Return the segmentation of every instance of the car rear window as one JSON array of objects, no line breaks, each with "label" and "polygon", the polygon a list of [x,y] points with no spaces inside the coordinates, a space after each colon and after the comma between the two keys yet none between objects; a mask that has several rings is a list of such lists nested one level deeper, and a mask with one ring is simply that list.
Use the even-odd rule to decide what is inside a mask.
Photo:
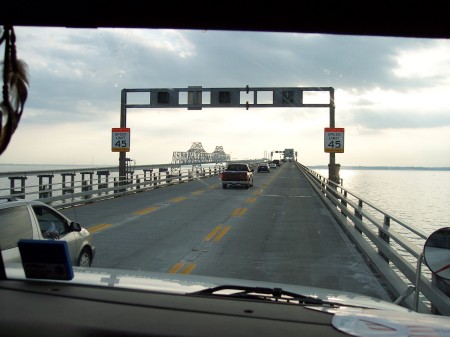
[{"label": "car rear window", "polygon": [[248,171],[247,166],[243,165],[229,165],[226,170],[229,171]]},{"label": "car rear window", "polygon": [[10,249],[17,247],[17,244],[20,239],[33,239],[32,226],[30,217],[29,212],[26,206],[19,206],[15,207],[0,209],[0,245],[2,250]]}]

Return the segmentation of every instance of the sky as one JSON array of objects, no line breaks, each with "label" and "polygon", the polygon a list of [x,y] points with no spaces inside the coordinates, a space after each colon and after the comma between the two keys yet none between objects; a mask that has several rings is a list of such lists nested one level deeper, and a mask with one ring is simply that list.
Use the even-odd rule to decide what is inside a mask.
[{"label": "sky", "polygon": [[[335,91],[335,127],[344,128],[344,153],[336,153],[336,162],[343,166],[401,166],[450,167],[450,40],[290,33],[208,31],[196,30],[90,29],[26,27],[15,27],[17,56],[27,64],[29,75],[29,94],[20,123],[7,149],[0,155],[0,164],[118,165],[120,155],[112,150],[112,128],[120,127],[120,93],[123,88],[186,88],[193,85],[208,88],[283,87],[333,87]],[[195,143],[201,143],[206,152],[212,153],[218,145],[235,160],[269,157],[271,152],[291,148],[297,153],[298,161],[307,166],[328,164],[330,156],[324,149],[324,128],[329,127],[329,108],[209,108],[196,111],[184,109],[127,109],[127,125],[130,129],[130,151],[125,155],[137,165],[172,163],[173,152],[186,152]]]}]

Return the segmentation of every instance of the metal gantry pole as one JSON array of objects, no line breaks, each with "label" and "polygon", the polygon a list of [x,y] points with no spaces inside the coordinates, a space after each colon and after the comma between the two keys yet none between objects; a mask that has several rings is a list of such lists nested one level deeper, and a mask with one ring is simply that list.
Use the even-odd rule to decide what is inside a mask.
[{"label": "metal gantry pole", "polygon": [[[329,179],[338,184],[340,183],[340,175],[339,173],[340,169],[340,165],[335,163],[335,153],[330,153],[329,160]],[[335,109],[334,92],[334,88],[330,88],[329,90],[330,96],[330,128],[335,128]]]},{"label": "metal gantry pole", "polygon": [[[126,108],[127,102],[127,92],[124,88],[121,92],[121,104],[120,123],[120,127],[122,128],[126,128],[126,120],[127,106]],[[120,152],[119,155],[119,183],[121,186],[124,180],[125,182],[126,176],[126,152]]]},{"label": "metal gantry pole", "polygon": [[[260,87],[250,88],[248,85],[244,88],[205,88],[198,86],[183,88],[122,89],[121,94],[121,105],[120,128],[126,128],[126,118],[127,108],[186,108],[189,110],[200,110],[203,108],[235,108],[244,107],[248,110],[250,108],[284,107],[323,108],[328,107],[330,111],[330,127],[335,128],[335,117],[334,88],[330,87]],[[303,93],[309,91],[329,91],[329,104],[315,103],[303,103]],[[127,92],[145,92],[150,94],[150,102],[143,104],[127,104]],[[330,153],[329,164],[329,179],[339,184],[340,183],[339,172],[340,165],[335,163],[335,153]],[[122,182],[126,180],[126,152],[119,152],[119,175]],[[273,91],[273,101],[269,103],[258,101],[258,92],[268,92]],[[253,103],[247,100],[245,104],[241,102],[241,93],[248,93],[253,91]],[[203,101],[203,93],[209,94],[210,102]],[[188,101],[180,100],[180,94],[187,95]],[[272,159],[274,153],[270,153]]]}]

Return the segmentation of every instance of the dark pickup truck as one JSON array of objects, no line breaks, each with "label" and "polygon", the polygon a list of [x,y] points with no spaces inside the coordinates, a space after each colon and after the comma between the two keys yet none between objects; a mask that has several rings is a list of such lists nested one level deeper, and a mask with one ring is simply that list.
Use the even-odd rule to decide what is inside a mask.
[{"label": "dark pickup truck", "polygon": [[224,189],[228,188],[228,185],[232,185],[245,186],[247,189],[253,186],[253,170],[248,164],[242,163],[230,163],[225,170],[220,174],[220,178],[222,182],[222,186]]}]

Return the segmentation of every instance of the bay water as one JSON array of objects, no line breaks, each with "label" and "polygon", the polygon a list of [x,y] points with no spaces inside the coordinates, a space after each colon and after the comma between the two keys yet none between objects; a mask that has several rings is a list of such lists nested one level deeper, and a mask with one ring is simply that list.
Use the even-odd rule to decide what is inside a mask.
[{"label": "bay water", "polygon": [[[343,187],[370,203],[405,223],[421,230],[428,235],[441,227],[450,227],[450,169],[446,168],[363,168],[349,168],[341,167],[340,172]],[[312,169],[328,178],[328,169]]]}]

